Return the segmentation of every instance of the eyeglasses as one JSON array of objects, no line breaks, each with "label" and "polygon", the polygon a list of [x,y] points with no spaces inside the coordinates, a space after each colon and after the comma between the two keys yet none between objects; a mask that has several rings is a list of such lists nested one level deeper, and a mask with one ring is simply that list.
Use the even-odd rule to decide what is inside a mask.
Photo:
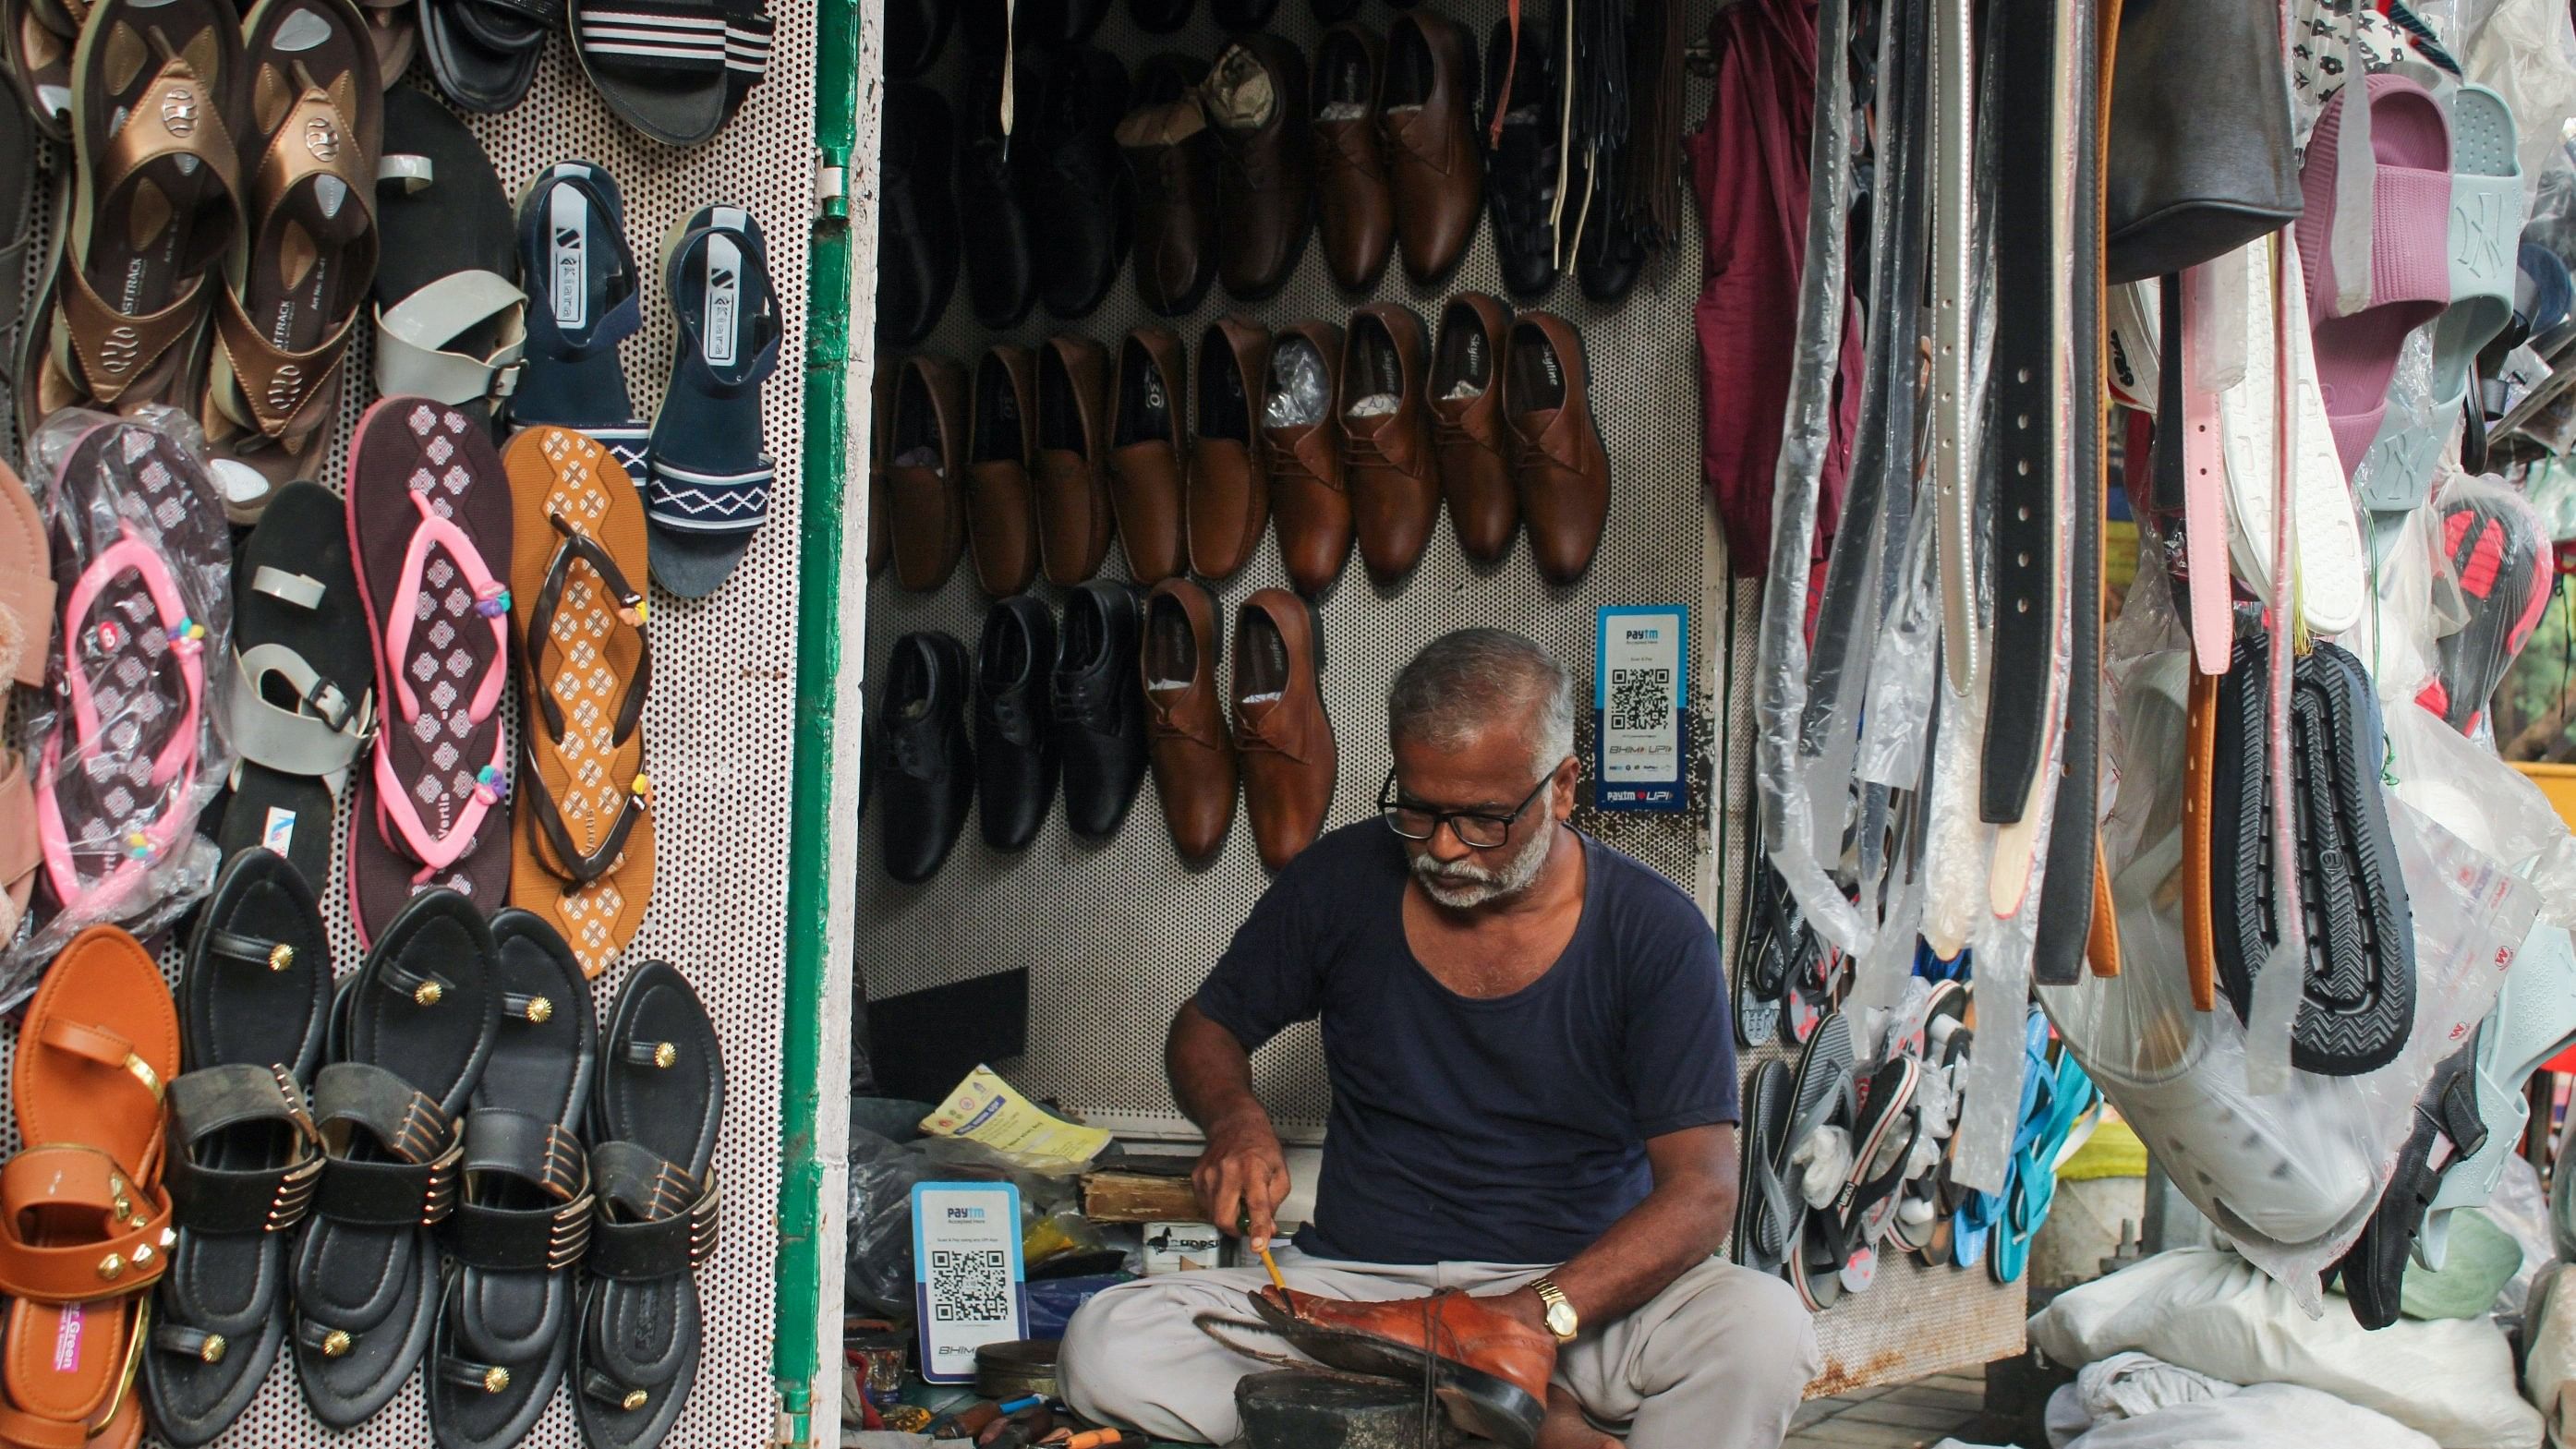
[{"label": "eyeglasses", "polygon": [[1386,822],[1396,835],[1409,840],[1424,841],[1434,837],[1443,823],[1447,823],[1460,842],[1474,849],[1492,849],[1505,843],[1512,827],[1555,777],[1553,770],[1542,776],[1517,806],[1502,816],[1483,811],[1441,810],[1399,803],[1395,773],[1391,768],[1379,794],[1378,807]]}]

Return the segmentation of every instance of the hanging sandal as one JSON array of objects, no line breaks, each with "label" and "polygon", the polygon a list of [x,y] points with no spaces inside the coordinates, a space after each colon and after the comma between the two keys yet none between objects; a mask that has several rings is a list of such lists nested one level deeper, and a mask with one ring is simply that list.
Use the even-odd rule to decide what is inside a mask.
[{"label": "hanging sandal", "polygon": [[232,856],[200,916],[181,977],[183,1061],[188,1070],[170,1085],[167,1171],[178,1235],[155,1300],[156,1317],[142,1367],[144,1397],[155,1432],[178,1449],[193,1449],[222,1435],[256,1397],[287,1335],[284,1274],[294,1231],[309,1206],[323,1166],[321,1140],[304,1093],[321,1056],[333,971],[329,943],[312,886],[285,856],[256,847]]},{"label": "hanging sandal", "polygon": [[11,0],[0,8],[0,52],[4,52],[10,81],[22,108],[44,139],[67,144],[72,100],[71,57],[90,10],[87,0]]},{"label": "hanging sandal", "polygon": [[584,1433],[596,1449],[656,1449],[679,1418],[698,1369],[703,1325],[695,1272],[716,1254],[723,1198],[711,1166],[722,1119],[725,1076],[718,1039],[701,1003],[682,975],[667,963],[645,962],[628,977],[602,1039],[600,1078],[591,1109],[591,1175],[599,1206],[587,1255],[573,1398]]},{"label": "hanging sandal", "polygon": [[365,21],[351,0],[260,0],[243,23],[252,101],[243,153],[257,159],[245,181],[247,224],[228,254],[226,287],[215,306],[215,339],[199,414],[227,515],[236,524],[254,523],[279,485],[315,474],[336,423],[346,350],[374,280],[379,240],[373,188],[383,136],[383,86]]},{"label": "hanging sandal", "polygon": [[526,99],[546,40],[561,29],[564,18],[564,0],[424,0],[418,10],[420,39],[438,88],[460,109],[481,114],[499,114],[510,110]]},{"label": "hanging sandal", "polygon": [[708,596],[731,574],[766,517],[775,470],[763,431],[761,387],[775,370],[783,332],[760,228],[747,211],[723,205],[701,209],[672,229],[663,253],[666,293],[677,316],[679,334],[669,382],[655,417],[645,482],[652,534],[650,567],[654,581],[685,599]]},{"label": "hanging sandal", "polygon": [[647,548],[643,505],[604,448],[574,429],[543,426],[519,433],[503,456],[516,509],[510,597],[520,636],[527,701],[512,872],[512,899],[558,930],[589,977],[595,978],[616,960],[641,926],[652,894],[656,838],[641,716],[652,684],[647,602],[638,584]]},{"label": "hanging sandal", "polygon": [[545,169],[520,196],[517,208],[518,266],[529,287],[525,365],[509,410],[514,426],[556,424],[580,429],[601,442],[642,488],[650,431],[636,416],[617,346],[642,326],[636,263],[625,237],[625,220],[618,185],[604,170],[585,161],[565,161]]},{"label": "hanging sandal", "polygon": [[522,371],[527,337],[527,296],[518,283],[517,235],[511,205],[482,146],[454,113],[419,91],[404,87],[389,92],[385,100],[385,153],[377,174],[377,200],[383,239],[374,292],[375,379],[380,395],[422,395],[453,406],[495,405],[514,394]]},{"label": "hanging sandal", "polygon": [[574,50],[585,74],[613,114],[654,140],[675,147],[692,147],[712,138],[730,115],[727,8],[713,0],[573,0],[570,10]]},{"label": "hanging sandal", "polygon": [[12,1101],[23,1145],[0,1172],[0,1289],[9,1299],[4,1337],[11,1348],[0,1371],[0,1443],[56,1449],[122,1449],[139,1441],[143,1416],[131,1389],[149,1329],[148,1292],[167,1268],[173,1238],[171,1201],[163,1187],[163,1094],[181,1061],[176,1010],[152,957],[125,931],[103,926],[82,931],[58,957],[23,1020],[11,1079]]}]

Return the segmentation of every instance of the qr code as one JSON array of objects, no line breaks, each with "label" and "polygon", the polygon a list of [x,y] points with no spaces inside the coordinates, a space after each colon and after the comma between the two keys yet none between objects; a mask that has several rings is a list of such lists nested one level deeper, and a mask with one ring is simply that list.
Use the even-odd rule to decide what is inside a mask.
[{"label": "qr code", "polygon": [[1004,1249],[934,1250],[930,1278],[933,1321],[953,1323],[1007,1322],[1013,1315],[1010,1294],[1011,1279]]},{"label": "qr code", "polygon": [[1658,668],[1615,668],[1612,673],[1607,726],[1614,731],[1642,731],[1660,728],[1669,722],[1672,706],[1672,669]]}]

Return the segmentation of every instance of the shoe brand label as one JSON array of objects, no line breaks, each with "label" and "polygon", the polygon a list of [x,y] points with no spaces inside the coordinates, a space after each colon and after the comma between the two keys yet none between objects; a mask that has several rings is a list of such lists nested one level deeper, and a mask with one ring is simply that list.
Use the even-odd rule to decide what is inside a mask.
[{"label": "shoe brand label", "polygon": [[103,618],[90,630],[89,645],[93,657],[104,657],[115,654],[123,648],[127,635],[123,627],[112,618]]},{"label": "shoe brand label", "polygon": [[160,106],[160,113],[165,129],[174,137],[184,139],[192,135],[197,128],[199,111],[195,94],[186,87],[173,87],[164,93]]},{"label": "shoe brand label", "polygon": [[79,1369],[84,1312],[81,1304],[73,1303],[62,1306],[53,1345],[52,1368],[57,1374],[70,1374]]},{"label": "shoe brand label", "polygon": [[261,846],[281,856],[287,855],[291,848],[297,821],[296,811],[271,806],[266,812],[262,830]]},{"label": "shoe brand label", "polygon": [[589,204],[576,188],[558,185],[551,193],[549,216],[551,243],[549,258],[554,321],[560,328],[577,329],[585,325],[587,302],[585,242],[589,221]]},{"label": "shoe brand label", "polygon": [[714,367],[733,366],[737,360],[737,323],[742,255],[739,246],[719,232],[708,237],[706,285],[702,329],[705,362]]}]

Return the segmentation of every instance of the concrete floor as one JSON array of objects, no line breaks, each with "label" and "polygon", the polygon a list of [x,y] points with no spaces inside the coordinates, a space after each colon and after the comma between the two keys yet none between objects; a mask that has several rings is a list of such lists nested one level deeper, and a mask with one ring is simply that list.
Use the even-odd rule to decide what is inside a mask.
[{"label": "concrete floor", "polygon": [[1984,1381],[1982,1369],[1941,1374],[1903,1384],[1887,1385],[1805,1404],[1796,1417],[1782,1449],[1919,1449],[1953,1437],[1973,1443],[2008,1443],[2001,1430],[1990,1431],[1984,1408]]}]

